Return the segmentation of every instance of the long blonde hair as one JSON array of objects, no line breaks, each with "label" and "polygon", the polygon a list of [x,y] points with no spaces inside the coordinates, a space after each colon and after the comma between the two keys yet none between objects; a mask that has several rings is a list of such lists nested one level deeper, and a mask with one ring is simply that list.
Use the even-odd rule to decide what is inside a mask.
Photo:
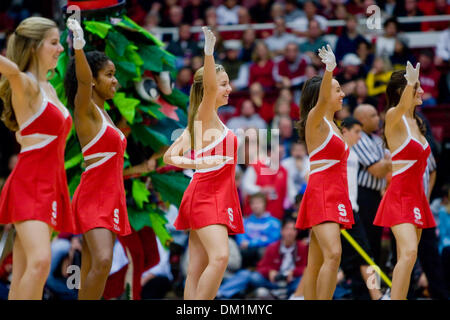
[{"label": "long blonde hair", "polygon": [[[189,100],[188,121],[188,130],[190,134],[191,144],[191,148],[194,149],[194,122],[198,109],[203,97],[204,88],[203,85],[203,81],[204,67],[201,67],[195,72],[192,86],[191,87]],[[225,68],[221,65],[217,64],[215,65],[216,75],[220,72],[225,72]]]},{"label": "long blonde hair", "polygon": [[[38,66],[38,60],[36,55],[36,51],[42,43],[45,36],[48,31],[53,28],[58,28],[55,22],[49,19],[40,17],[31,17],[22,21],[11,35],[9,38],[6,51],[6,57],[10,60],[17,64],[20,71],[26,71],[29,67],[33,60]],[[1,113],[1,119],[10,130],[15,131],[19,129],[18,125],[11,101],[12,94],[10,84],[6,77],[2,75],[0,82],[0,97],[3,101],[3,109]]]}]

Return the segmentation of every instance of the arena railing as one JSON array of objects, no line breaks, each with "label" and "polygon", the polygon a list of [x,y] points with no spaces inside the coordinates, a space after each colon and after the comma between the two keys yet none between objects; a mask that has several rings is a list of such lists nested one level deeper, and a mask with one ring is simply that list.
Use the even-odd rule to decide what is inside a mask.
[{"label": "arena railing", "polygon": [[[409,40],[410,48],[430,47],[436,45],[439,34],[443,31],[429,31],[427,32],[409,32],[401,33]],[[249,28],[256,30],[271,30],[275,27],[274,23],[261,23],[259,24],[218,25],[217,29],[219,32],[238,31],[243,31]],[[450,15],[437,15],[435,16],[398,17],[396,18],[400,24],[405,24],[423,22],[435,22],[450,21]],[[367,18],[360,18],[359,23],[362,34],[370,40],[379,36],[383,33],[383,29],[370,30],[364,27],[367,21]],[[178,28],[173,27],[169,28],[164,28],[156,27],[151,30],[152,33],[161,36],[168,34],[172,34],[172,39],[178,39]],[[345,20],[327,20],[327,27],[334,27],[345,26]],[[337,40],[337,35],[328,34],[323,37],[333,45]],[[201,33],[201,26],[191,26],[191,33]],[[381,26],[387,17],[382,12],[381,21]],[[288,28],[292,28],[293,24],[288,22],[286,25]]]}]

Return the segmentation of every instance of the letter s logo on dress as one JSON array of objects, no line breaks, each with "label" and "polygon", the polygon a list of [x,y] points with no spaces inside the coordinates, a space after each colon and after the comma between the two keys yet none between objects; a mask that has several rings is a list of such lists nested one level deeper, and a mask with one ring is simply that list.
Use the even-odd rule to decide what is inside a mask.
[{"label": "letter s logo on dress", "polygon": [[228,211],[229,219],[232,223],[234,219],[233,213],[233,209],[232,208],[228,208]]},{"label": "letter s logo on dress", "polygon": [[117,209],[114,209],[114,216],[113,220],[115,224],[119,224],[119,209],[115,208]]},{"label": "letter s logo on dress", "polygon": [[346,208],[345,210],[345,205],[343,204],[339,204],[338,207],[339,214],[344,217],[347,215]]},{"label": "letter s logo on dress", "polygon": [[421,218],[421,216],[420,209],[417,207],[416,206],[413,210],[415,219],[418,220],[422,219]]}]

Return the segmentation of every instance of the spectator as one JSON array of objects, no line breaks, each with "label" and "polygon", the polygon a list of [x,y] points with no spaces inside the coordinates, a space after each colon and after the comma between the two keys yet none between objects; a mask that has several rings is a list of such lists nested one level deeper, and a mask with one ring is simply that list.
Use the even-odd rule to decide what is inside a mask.
[{"label": "spectator", "polygon": [[228,76],[231,83],[238,78],[239,73],[239,69],[241,68],[244,63],[238,59],[240,48],[240,42],[237,40],[224,40],[225,54],[225,58],[220,62],[227,71]]},{"label": "spectator", "polygon": [[270,123],[274,116],[274,109],[273,104],[268,101],[265,97],[265,92],[263,86],[259,82],[255,82],[249,86],[250,99],[256,108],[256,111],[260,116],[266,123]]},{"label": "spectator", "polygon": [[[445,282],[445,272],[439,249],[439,239],[437,236],[437,227],[424,229],[423,228],[418,249],[418,260],[428,283],[428,290],[432,299],[448,300],[450,291]],[[429,202],[430,196],[436,180],[436,163],[432,152],[427,159],[427,166],[424,173],[423,180],[424,191]]]},{"label": "spectator", "polygon": [[276,18],[281,18],[285,17],[285,13],[283,4],[275,2],[276,3],[273,3],[270,10],[270,14],[271,18],[270,20],[271,22],[275,21]]},{"label": "spectator", "polygon": [[290,113],[291,105],[289,101],[281,97],[277,97],[279,98],[275,101],[274,108],[275,116],[274,116],[270,126],[271,126],[271,129],[279,129],[279,123],[281,118],[286,116],[290,118]]},{"label": "spectator", "polygon": [[387,58],[380,57],[376,57],[374,61],[372,69],[368,73],[366,78],[366,82],[368,90],[368,95],[371,96],[376,97],[382,94],[385,94],[386,88],[391,76],[392,72],[392,68],[390,62]]},{"label": "spectator", "polygon": [[186,66],[188,67],[183,67],[178,71],[177,76],[175,83],[175,87],[187,95],[189,95],[190,91],[190,88],[192,84],[193,74],[191,67]]},{"label": "spectator", "polygon": [[367,74],[370,70],[372,66],[374,58],[374,56],[372,53],[372,45],[368,42],[360,42],[358,45],[356,53],[361,62],[361,66],[362,72],[363,74]]},{"label": "spectator", "polygon": [[439,37],[439,39],[436,46],[436,52],[435,63],[437,66],[441,66],[450,61],[450,22],[448,22],[448,26],[446,30],[442,31],[442,32]]},{"label": "spectator", "polygon": [[352,114],[348,105],[343,103],[342,108],[335,113],[335,115],[336,123],[339,124],[346,118],[351,116]]},{"label": "spectator", "polygon": [[163,247],[158,237],[156,237],[157,246],[159,254],[159,260],[158,264],[147,270],[142,273],[141,280],[141,298],[145,300],[146,299],[163,299],[170,290],[172,286],[173,275],[172,275],[170,263],[170,254],[169,250]]},{"label": "spectator", "polygon": [[348,95],[355,91],[354,90],[356,85],[356,80],[361,78],[365,78],[361,67],[361,60],[355,54],[349,53],[344,58],[341,62],[342,67],[339,72],[336,76],[336,80],[339,82],[344,93]]},{"label": "spectator", "polygon": [[241,50],[239,54],[239,59],[246,63],[248,63],[252,61],[252,55],[254,50],[256,46],[256,35],[254,29],[250,27],[245,30],[242,35],[242,41]]},{"label": "spectator", "polygon": [[297,43],[297,37],[292,34],[287,32],[285,19],[281,17],[274,19],[275,28],[272,35],[264,39],[264,41],[267,45],[269,49],[275,56],[279,56],[283,54],[287,45],[290,43]]},{"label": "spectator", "polygon": [[168,14],[167,16],[163,15],[164,19],[162,19],[161,24],[161,26],[166,27],[179,27],[183,22],[183,8],[177,5],[173,5],[168,8]]},{"label": "spectator", "polygon": [[442,76],[440,80],[439,87],[439,103],[450,103],[450,72],[444,72],[449,70],[450,64],[450,21],[449,24],[449,28],[440,35],[437,47],[436,48],[435,65],[441,70],[443,70]]},{"label": "spectator", "polygon": [[[286,150],[285,155],[280,159],[282,160],[290,156],[290,150],[292,143],[294,143],[298,138],[294,129],[294,125],[292,120],[287,113],[282,115],[280,115],[278,122],[278,126],[280,137],[280,145],[284,146],[284,150]],[[293,195],[292,200],[294,196],[295,198],[295,195]]]},{"label": "spectator", "polygon": [[[450,4],[445,0],[438,0],[434,1],[423,1],[421,7],[421,0],[418,5],[420,9],[427,15],[450,15]],[[433,22],[424,21],[422,24],[422,31],[434,31],[445,30],[447,27],[448,21],[437,21]]]},{"label": "spectator", "polygon": [[356,82],[354,92],[345,97],[344,100],[348,105],[350,109],[351,114],[358,105],[365,104],[369,104],[375,106],[377,106],[378,102],[376,98],[375,97],[371,97],[368,95],[368,91],[366,83],[367,82],[363,79],[357,79]]},{"label": "spectator", "polygon": [[243,6],[242,5],[238,11],[238,24],[251,24],[252,22],[252,18],[247,8]]},{"label": "spectator", "polygon": [[350,14],[357,15],[364,15],[365,13],[366,6],[365,5],[365,1],[361,0],[352,0],[347,2],[347,9]]},{"label": "spectator", "polygon": [[[346,6],[342,3],[338,4],[337,4],[334,11],[334,15],[335,19],[340,20],[346,20],[347,17],[349,13],[348,12]],[[345,27],[343,26],[338,26],[336,27],[332,27],[329,33],[334,34],[338,36],[340,36],[343,34]]]},{"label": "spectator", "polygon": [[421,86],[424,92],[422,98],[423,102],[422,107],[431,107],[436,106],[439,93],[439,80],[441,76],[439,71],[438,71],[433,63],[433,53],[430,49],[426,49],[421,51],[419,56],[420,68],[421,69],[419,78]]},{"label": "spectator", "polygon": [[285,14],[284,18],[286,22],[286,23],[290,23],[297,19],[305,16],[304,12],[298,8],[297,1],[298,0],[286,0],[285,3]]},{"label": "spectator", "polygon": [[270,213],[266,211],[267,200],[265,195],[261,193],[257,193],[250,196],[249,203],[250,203],[251,213],[248,217],[244,219],[244,225],[245,233],[236,235],[236,241],[240,248],[242,256],[242,268],[256,267],[257,262],[261,259],[267,246],[268,245],[280,239],[281,235],[281,224],[279,220],[273,217]]},{"label": "spectator", "polygon": [[218,15],[216,12],[216,8],[211,6],[211,7],[208,8],[205,13],[205,17],[206,25],[210,27],[211,28],[215,28],[219,24],[218,21]]},{"label": "spectator", "polygon": [[381,3],[381,7],[384,12],[389,16],[393,16],[396,14],[394,13],[398,11],[398,3],[400,3],[400,4],[402,3],[395,0],[386,0]]},{"label": "spectator", "polygon": [[238,12],[240,8],[236,0],[226,0],[216,9],[217,19],[217,23],[220,25],[227,25],[238,24]]},{"label": "spectator", "polygon": [[384,23],[384,28],[385,32],[383,36],[378,37],[376,41],[376,48],[375,50],[376,56],[386,56],[391,57],[394,52],[397,35],[399,29],[399,25],[395,17],[387,19]]},{"label": "spectator", "polygon": [[435,199],[432,204],[433,212],[438,215],[439,244],[439,251],[441,255],[443,265],[443,269],[445,272],[445,279],[447,290],[450,290],[450,185],[446,184],[442,188],[443,193],[441,198]]},{"label": "spectator", "polygon": [[[277,145],[275,149],[271,149],[271,145],[267,144],[267,157],[262,155],[259,151],[260,156],[256,159],[256,163],[252,163],[247,167],[242,180],[242,189],[248,196],[260,192],[266,195],[267,199],[267,211],[271,213],[271,215],[281,220],[283,219],[285,202],[286,198],[291,203],[293,203],[295,198],[295,194],[287,194],[293,188],[288,188],[288,183],[290,183],[287,178],[287,171],[284,167],[280,165],[280,149]],[[243,211],[244,215],[249,213],[250,209],[248,203],[248,199],[246,199]]]},{"label": "spectator", "polygon": [[379,127],[380,118],[374,106],[364,104],[358,106],[355,110],[353,115],[363,125],[360,140],[353,146],[354,150],[358,157],[359,164],[358,175],[358,198],[359,214],[364,226],[369,240],[369,244],[373,254],[375,263],[379,266],[380,260],[381,242],[382,228],[372,224],[375,217],[377,209],[381,200],[381,192],[386,188],[386,175],[392,171],[392,163],[389,155],[386,154],[384,144],[381,138],[375,134]]},{"label": "spectator", "polygon": [[[240,6],[237,12],[238,21],[237,24],[242,25],[249,25],[252,23],[252,19],[247,8],[244,6]],[[221,33],[225,39],[229,40],[230,39],[242,39],[243,33],[243,31],[239,30],[235,30],[237,31],[222,31]]]},{"label": "spectator", "polygon": [[339,37],[337,41],[336,48],[335,53],[336,51],[336,60],[338,61],[342,60],[344,56],[348,53],[352,53],[356,54],[358,46],[360,42],[368,42],[362,35],[358,33],[357,29],[358,25],[358,19],[353,15],[348,15],[346,19],[346,26],[343,33]]},{"label": "spectator", "polygon": [[405,70],[405,67],[407,63],[407,61],[410,61],[414,66],[416,63],[416,59],[409,48],[407,42],[407,40],[403,38],[398,38],[396,40],[393,54],[390,57],[390,59],[392,66],[393,71],[401,70]]},{"label": "spectator", "polygon": [[[277,98],[287,101],[290,105],[290,112],[289,116],[293,119],[299,119],[299,107],[294,101],[292,91],[287,88],[282,88],[279,92],[279,97]],[[308,65],[306,74],[308,78],[313,76],[317,74],[310,75],[307,70],[311,67],[309,66]]]},{"label": "spectator", "polygon": [[306,147],[304,143],[295,141],[291,145],[290,156],[286,158],[281,161],[282,166],[288,171],[288,176],[292,181],[291,185],[295,188],[291,192],[297,195],[303,191],[306,187],[308,177],[309,167],[309,159],[307,155]]},{"label": "spectator", "polygon": [[266,23],[272,21],[272,18],[270,14],[272,5],[275,2],[272,0],[257,0],[256,4],[250,7],[249,12],[255,23]]},{"label": "spectator", "polygon": [[336,1],[326,0],[320,0],[319,3],[318,10],[318,14],[328,19],[334,19],[334,3],[332,3]]},{"label": "spectator", "polygon": [[192,57],[191,62],[191,68],[193,73],[195,74],[196,71],[203,66],[203,57],[199,55]]},{"label": "spectator", "polygon": [[185,12],[186,12],[190,13],[183,17],[183,22],[193,26],[201,26],[205,25],[205,13],[208,7],[208,5],[206,1],[202,0],[188,0],[187,4],[184,8]]},{"label": "spectator", "polygon": [[226,51],[224,38],[222,37],[220,32],[218,30],[217,26],[213,28],[211,28],[211,30],[214,34],[216,38],[215,49],[215,57],[220,61],[226,58]]},{"label": "spectator", "polygon": [[255,112],[255,108],[251,100],[247,99],[242,102],[240,116],[232,117],[227,123],[227,127],[233,130],[241,129],[245,131],[250,128],[262,129],[266,129],[267,125],[265,121]]},{"label": "spectator", "polygon": [[152,11],[148,12],[148,13],[144,19],[144,22],[142,27],[160,40],[162,39],[162,37],[159,31],[157,30],[160,23],[160,18],[158,12]]},{"label": "spectator", "polygon": [[268,90],[272,89],[275,85],[272,72],[274,65],[271,54],[265,42],[258,40],[255,45],[255,47],[252,55],[252,59],[253,63],[250,64],[249,71],[249,86],[256,82],[258,82],[262,85],[264,89]]},{"label": "spectator", "polygon": [[62,237],[60,236],[51,243],[51,251],[52,255],[50,271],[46,284],[46,286],[51,292],[53,296],[53,299],[60,300],[77,300],[77,290],[67,287],[67,282],[69,277],[72,272],[67,268],[72,265],[81,266],[81,252],[82,248],[81,243],[81,239],[78,237]]},{"label": "spectator", "polygon": [[[217,298],[231,298],[242,292],[244,292],[249,288],[264,288],[270,291],[279,298],[285,298],[295,291],[306,266],[307,258],[307,246],[300,241],[296,239],[298,231],[295,227],[295,220],[289,218],[284,220],[281,232],[282,237],[280,241],[275,242],[268,246],[263,257],[259,262],[257,267],[257,271],[243,270],[238,271],[235,276],[225,281],[219,289]],[[283,295],[276,294],[281,290],[285,291]],[[260,298],[268,294],[260,294]]]},{"label": "spectator", "polygon": [[323,47],[327,45],[327,42],[323,39],[322,35],[322,31],[320,28],[319,23],[315,20],[314,19],[309,21],[307,35],[307,40],[301,44],[300,45],[300,51],[304,53],[311,52],[312,52],[315,56],[318,50],[318,49]]},{"label": "spectator", "polygon": [[298,18],[292,22],[292,26],[293,32],[298,36],[302,37],[307,36],[308,25],[311,20],[316,20],[319,24],[320,28],[322,32],[326,32],[328,27],[327,26],[328,22],[326,18],[322,16],[316,14],[317,10],[316,4],[312,1],[305,1],[303,4],[303,9],[305,13],[305,17]]},{"label": "spectator", "polygon": [[[405,0],[404,3],[404,7],[402,8],[398,8],[401,10],[395,14],[398,16],[415,17],[419,16],[423,16],[425,14],[418,8],[417,4],[417,0]],[[415,22],[413,23],[406,23],[401,26],[402,31],[407,32],[416,32],[421,31],[422,27],[420,22]]]},{"label": "spectator", "polygon": [[273,72],[274,78],[277,84],[277,86],[282,87],[294,89],[300,89],[301,84],[306,80],[305,74],[307,65],[310,63],[310,59],[305,55],[301,55],[299,51],[298,45],[294,42],[287,43],[284,53],[284,57],[280,61],[276,62]]},{"label": "spectator", "polygon": [[167,46],[166,50],[171,53],[177,57],[177,63],[176,61],[177,68],[185,67],[190,65],[192,57],[200,54],[200,51],[197,42],[193,40],[189,24],[181,24],[178,29],[179,35],[179,39],[175,41],[171,41]]}]

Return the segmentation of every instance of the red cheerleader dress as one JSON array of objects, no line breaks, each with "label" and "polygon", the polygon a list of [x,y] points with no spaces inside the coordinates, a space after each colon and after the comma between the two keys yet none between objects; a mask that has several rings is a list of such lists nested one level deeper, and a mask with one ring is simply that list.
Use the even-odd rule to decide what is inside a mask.
[{"label": "red cheerleader dress", "polygon": [[409,223],[413,224],[419,228],[431,228],[436,226],[434,218],[429,206],[423,187],[423,175],[427,165],[427,159],[431,151],[427,141],[424,145],[412,136],[406,119],[403,115],[403,120],[408,133],[408,137],[402,145],[392,153],[392,164],[404,164],[406,165],[392,174],[392,179],[385,194],[380,204],[374,221],[374,225],[388,227],[403,223]]},{"label": "red cheerleader dress", "polygon": [[97,107],[98,111],[102,118],[102,127],[95,137],[86,145],[82,149],[84,160],[100,159],[89,165],[82,174],[80,183],[75,192],[72,201],[72,208],[76,221],[78,233],[84,233],[95,228],[106,228],[117,234],[122,236],[130,234],[131,230],[128,219],[123,178],[123,158],[126,148],[127,142],[125,137],[122,132],[111,124],[106,118],[101,110]]},{"label": "red cheerleader dress", "polygon": [[307,229],[319,224],[329,221],[339,223],[341,227],[347,229],[351,228],[354,223],[352,208],[349,198],[348,192],[347,171],[347,160],[349,153],[349,149],[347,145],[334,131],[331,125],[325,117],[324,119],[329,127],[329,133],[326,139],[320,146],[310,153],[310,165],[319,164],[323,164],[322,166],[311,171],[309,177],[308,183],[302,200],[297,219],[296,227],[300,229]]},{"label": "red cheerleader dress", "polygon": [[235,167],[237,163],[237,137],[222,123],[224,130],[222,134],[217,140],[201,150],[196,151],[194,157],[197,159],[201,158],[206,161],[226,157],[226,161],[212,168],[196,170],[190,183],[184,193],[180,206],[178,215],[174,225],[177,230],[196,229],[215,224],[221,224],[226,226],[229,234],[236,234],[244,232],[241,209],[236,187],[235,182]]},{"label": "red cheerleader dress", "polygon": [[32,145],[22,148],[18,156],[18,162],[6,182],[0,196],[0,224],[14,223],[27,220],[38,220],[46,223],[58,231],[74,233],[75,225],[70,206],[70,201],[64,164],[64,156],[66,140],[72,126],[72,119],[67,109],[60,108],[54,103],[47,98],[45,92],[41,89],[43,100],[39,110],[20,126],[18,133],[23,137],[37,138],[42,140]]}]

